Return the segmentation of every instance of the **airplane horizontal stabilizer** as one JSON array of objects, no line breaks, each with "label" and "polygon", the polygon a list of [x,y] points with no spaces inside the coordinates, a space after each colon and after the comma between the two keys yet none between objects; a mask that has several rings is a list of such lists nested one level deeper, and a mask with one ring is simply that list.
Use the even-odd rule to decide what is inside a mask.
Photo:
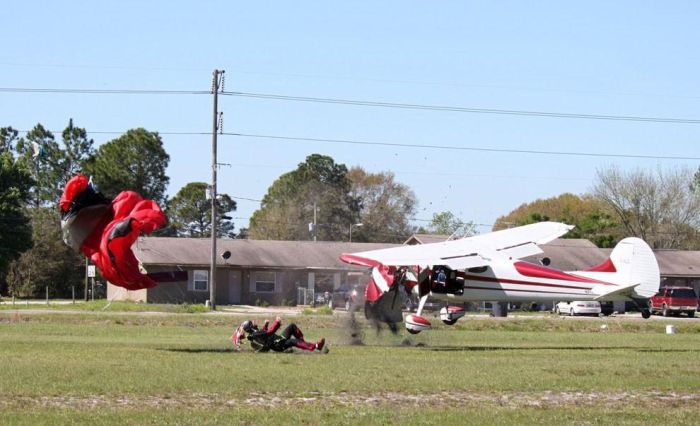
[{"label": "airplane horizontal stabilizer", "polygon": [[593,291],[597,294],[601,294],[593,299],[595,300],[600,301],[627,300],[632,297],[636,295],[634,291],[636,287],[640,286],[640,283],[634,283],[626,286],[610,288],[609,286],[599,286],[594,288]]}]

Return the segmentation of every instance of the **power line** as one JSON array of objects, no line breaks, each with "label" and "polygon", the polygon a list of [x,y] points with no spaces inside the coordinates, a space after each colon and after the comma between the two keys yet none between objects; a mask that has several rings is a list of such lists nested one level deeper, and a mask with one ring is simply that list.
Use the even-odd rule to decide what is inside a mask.
[{"label": "power line", "polygon": [[[223,92],[222,95],[275,100],[335,104],[389,108],[486,114],[578,119],[620,121],[649,122],[679,124],[700,124],[700,119],[690,119],[667,117],[654,117],[570,113],[541,111],[497,109],[417,104],[356,100],[337,98],[326,98],[282,95],[245,92]],[[68,88],[64,89],[54,88],[5,88],[0,88],[0,92],[11,93],[52,93],[75,94],[112,94],[135,95],[209,95],[212,91],[200,90],[166,90],[144,89],[86,89]]]},{"label": "power line", "polygon": [[243,197],[234,196],[230,196],[230,198],[238,200],[244,200],[254,202],[262,203],[262,200],[255,199]]},{"label": "power line", "polygon": [[210,69],[206,68],[169,67],[157,66],[135,66],[113,65],[100,65],[78,64],[43,63],[29,63],[7,62],[0,62],[0,65],[6,66],[27,67],[35,68],[39,67],[52,68],[85,69],[102,69],[125,70],[167,71],[189,71],[198,72]]},{"label": "power line", "polygon": [[335,98],[323,98],[242,92],[224,92],[223,95],[253,98],[290,101],[335,104],[389,108],[441,111],[469,113],[506,115],[577,119],[648,122],[682,124],[700,124],[700,119],[691,119],[660,117],[626,116],[571,113],[519,110],[480,108],[401,103],[355,100]]},{"label": "power line", "polygon": [[[250,134],[246,133],[221,132],[221,136],[243,137],[291,141],[320,142],[339,144],[349,144],[371,146],[381,146],[411,148],[421,148],[447,150],[521,154],[544,155],[571,156],[621,158],[664,160],[699,161],[700,157],[685,156],[663,155],[622,154],[610,153],[581,152],[567,151],[552,151],[478,147],[468,147],[444,145],[417,144],[390,142],[363,141],[357,140],[301,137],[278,135]],[[203,136],[211,136],[212,132],[165,132],[157,131],[161,135],[180,135]],[[124,134],[126,131],[88,131],[87,134]],[[16,130],[20,133],[28,133],[28,130]],[[50,132],[58,134],[63,131],[50,130]]]},{"label": "power line", "polygon": [[[298,73],[245,70],[236,70],[228,72],[245,75],[259,75],[281,77],[290,77],[310,79],[329,79],[386,83],[397,83],[402,84],[489,89],[516,91],[527,91],[584,94],[589,94],[608,96],[623,96],[669,98],[698,99],[698,96],[683,95],[663,93],[626,92],[595,90],[588,90],[545,87],[520,86],[497,84],[472,84],[453,82],[442,82],[434,81],[361,77],[354,75],[340,75],[308,73]],[[30,63],[20,62],[0,62],[0,66],[29,67],[33,68],[42,67],[46,68],[87,69],[132,70],[159,71],[176,71],[199,72],[207,70],[209,68],[176,67],[170,66],[132,66],[101,64]]]},{"label": "power line", "polygon": [[[202,132],[180,131],[182,132],[174,131],[167,132],[155,131],[160,135],[180,135],[209,136],[213,135],[211,131],[207,132]],[[126,131],[90,131],[86,130],[86,134],[117,134],[121,135],[126,133]],[[55,134],[61,134],[64,130],[45,130],[48,132]],[[32,130],[22,130],[12,129],[20,133],[25,134],[30,132]]]},{"label": "power line", "polygon": [[625,158],[645,159],[668,160],[700,160],[700,157],[680,156],[661,156],[629,154],[612,154],[585,152],[550,151],[532,150],[528,150],[475,147],[469,147],[442,145],[418,144],[383,142],[377,142],[341,139],[312,138],[306,137],[297,137],[277,135],[245,134],[246,133],[223,133],[223,135],[232,136],[293,141],[321,142],[341,144],[348,144],[372,146],[380,146],[435,149],[446,150],[472,151],[483,152],[510,153],[548,155],[573,156],[600,157]]},{"label": "power line", "polygon": [[167,90],[145,89],[81,89],[69,88],[65,89],[53,88],[14,88],[0,87],[0,92],[11,93],[51,93],[74,94],[108,94],[141,95],[208,95],[212,92],[205,90]]},{"label": "power line", "polygon": [[[392,142],[359,141],[361,140],[301,137],[278,135],[250,134],[246,133],[222,132],[221,136],[243,137],[290,141],[321,142],[339,144],[348,144],[372,146],[381,146],[411,148],[421,148],[447,150],[524,154],[541,155],[576,156],[592,157],[627,158],[637,159],[699,161],[700,157],[667,155],[650,155],[632,154],[600,153],[590,152],[556,151],[476,147],[468,147],[445,145],[417,144]],[[211,136],[213,132],[166,132],[156,131],[160,135],[180,135],[203,136]],[[124,134],[126,131],[88,131],[87,134]],[[17,130],[18,133],[28,133],[28,130]],[[63,131],[48,130],[52,133],[60,133]]]}]

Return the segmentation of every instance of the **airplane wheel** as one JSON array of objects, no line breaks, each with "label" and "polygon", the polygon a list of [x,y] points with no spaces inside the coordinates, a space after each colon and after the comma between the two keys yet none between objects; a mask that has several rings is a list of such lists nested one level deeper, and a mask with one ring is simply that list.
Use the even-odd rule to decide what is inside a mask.
[{"label": "airplane wheel", "polygon": [[647,319],[651,317],[651,312],[649,310],[645,309],[643,309],[641,314],[644,319]]},{"label": "airplane wheel", "polygon": [[413,335],[420,333],[420,330],[406,329],[410,334],[415,334]]},{"label": "airplane wheel", "polygon": [[454,325],[457,321],[457,319],[453,319],[455,320],[442,320],[443,323],[447,325]]}]

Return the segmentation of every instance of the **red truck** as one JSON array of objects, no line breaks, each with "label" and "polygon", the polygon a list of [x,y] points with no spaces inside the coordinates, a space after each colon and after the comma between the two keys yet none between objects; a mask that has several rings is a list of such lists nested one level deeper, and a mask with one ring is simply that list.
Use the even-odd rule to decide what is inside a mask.
[{"label": "red truck", "polygon": [[666,317],[672,315],[676,316],[683,312],[692,318],[697,310],[698,306],[698,298],[693,289],[689,287],[666,287],[660,289],[659,293],[652,297],[649,302],[650,306],[650,310],[652,314],[659,313]]}]

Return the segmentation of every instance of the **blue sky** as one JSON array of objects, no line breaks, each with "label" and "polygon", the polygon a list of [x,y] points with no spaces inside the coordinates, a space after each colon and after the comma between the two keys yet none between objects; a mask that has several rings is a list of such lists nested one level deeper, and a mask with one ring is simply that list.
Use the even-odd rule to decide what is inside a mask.
[{"label": "blue sky", "polygon": [[[465,107],[592,114],[700,119],[700,26],[700,3],[636,1],[535,2],[397,1],[314,2],[148,1],[81,2],[24,1],[4,5],[0,37],[0,87],[208,90],[213,68],[226,69],[226,90],[259,93]],[[488,225],[523,203],[568,192],[582,194],[591,188],[597,168],[616,165],[624,169],[698,167],[698,161],[540,155],[351,145],[222,136],[219,140],[219,161],[233,165],[219,171],[219,191],[238,197],[260,199],[277,176],[294,168],[310,153],[323,153],[348,166],[360,165],[369,171],[391,171],[414,190],[419,200],[417,219],[430,219],[435,212],[450,210],[462,219]],[[699,157],[700,124],[675,124],[492,115],[291,102],[225,96],[220,100],[225,132],[314,138],[507,149]],[[121,131],[136,127],[162,132],[206,132],[211,130],[211,97],[206,95],[166,96],[0,93],[0,125],[26,130],[39,123],[59,132],[71,118],[88,132]],[[189,181],[210,181],[210,136],[162,136],[171,159],[169,192],[171,196]],[[257,203],[238,199],[237,226],[245,226]],[[98,145],[117,136],[92,133]]]}]

